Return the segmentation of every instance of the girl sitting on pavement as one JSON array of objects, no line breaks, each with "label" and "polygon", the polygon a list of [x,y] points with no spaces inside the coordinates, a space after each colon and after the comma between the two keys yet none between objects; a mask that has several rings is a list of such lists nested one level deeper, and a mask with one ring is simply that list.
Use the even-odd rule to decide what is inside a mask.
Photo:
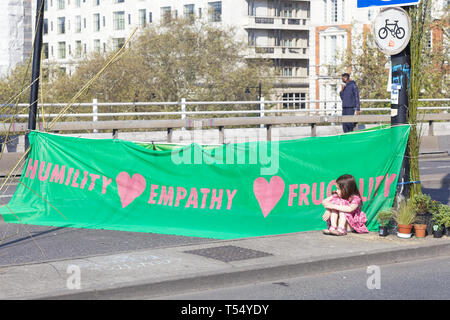
[{"label": "girl sitting on pavement", "polygon": [[341,236],[348,234],[347,231],[354,231],[357,233],[367,233],[368,229],[365,225],[367,218],[364,212],[361,211],[362,202],[360,193],[357,186],[355,178],[351,175],[345,174],[336,179],[337,190],[333,195],[325,199],[322,203],[326,210],[322,218],[327,222],[327,229],[323,230],[323,234]]}]

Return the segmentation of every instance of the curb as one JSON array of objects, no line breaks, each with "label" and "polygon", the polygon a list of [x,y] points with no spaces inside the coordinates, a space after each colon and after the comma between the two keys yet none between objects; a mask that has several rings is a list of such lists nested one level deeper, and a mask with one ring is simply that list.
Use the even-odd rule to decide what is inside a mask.
[{"label": "curb", "polygon": [[340,256],[332,256],[325,259],[310,259],[301,261],[295,260],[279,263],[262,264],[244,267],[234,268],[230,271],[226,270],[222,271],[165,278],[157,282],[140,283],[123,283],[117,286],[99,289],[81,291],[76,293],[56,293],[48,295],[30,297],[31,299],[54,300],[84,300],[107,299],[152,299],[195,291],[243,285],[258,282],[263,282],[330,272],[359,268],[374,265],[380,265],[405,262],[445,256],[450,256],[450,242],[441,244],[425,245],[393,250],[381,250],[371,253],[360,252],[355,254]]}]

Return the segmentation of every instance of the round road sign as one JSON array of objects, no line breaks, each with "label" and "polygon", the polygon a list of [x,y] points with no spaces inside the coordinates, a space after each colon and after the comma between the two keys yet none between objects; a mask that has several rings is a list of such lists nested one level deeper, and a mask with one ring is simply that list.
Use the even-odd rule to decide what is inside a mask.
[{"label": "round road sign", "polygon": [[403,9],[395,7],[396,8],[388,8],[381,11],[380,12],[375,19],[373,25],[373,33],[376,44],[381,51],[388,55],[394,55],[399,53],[406,47],[409,42],[411,34],[411,20],[408,14]]}]

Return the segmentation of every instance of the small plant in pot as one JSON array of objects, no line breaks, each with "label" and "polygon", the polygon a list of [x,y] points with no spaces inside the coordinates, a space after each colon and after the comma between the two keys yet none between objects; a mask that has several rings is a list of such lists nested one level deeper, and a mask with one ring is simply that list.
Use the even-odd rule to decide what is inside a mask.
[{"label": "small plant in pot", "polygon": [[411,203],[403,199],[399,204],[398,209],[394,211],[394,215],[393,216],[398,225],[398,231],[397,236],[401,238],[410,238],[412,234],[411,232],[414,220],[415,222],[416,215],[415,211],[412,206]]},{"label": "small plant in pot", "polygon": [[377,214],[377,220],[379,224],[379,236],[384,237],[388,235],[388,227],[391,217],[392,219],[393,213],[392,209],[386,209],[388,208],[380,210]]},{"label": "small plant in pot", "polygon": [[437,238],[443,237],[442,236],[444,232],[444,228],[449,228],[450,226],[450,207],[444,204],[439,204],[439,205],[432,209],[433,220],[434,224],[434,237]]},{"label": "small plant in pot", "polygon": [[411,204],[416,214],[416,219],[414,224],[414,228],[416,237],[425,237],[428,229],[428,234],[432,233],[431,213],[429,213],[432,201],[430,196],[425,194],[416,194],[411,200]]}]

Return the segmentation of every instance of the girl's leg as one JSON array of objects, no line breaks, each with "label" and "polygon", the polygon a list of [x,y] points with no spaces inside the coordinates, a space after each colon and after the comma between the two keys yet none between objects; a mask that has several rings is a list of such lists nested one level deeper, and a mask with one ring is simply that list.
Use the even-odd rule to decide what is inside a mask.
[{"label": "girl's leg", "polygon": [[337,226],[337,220],[338,216],[337,212],[334,212],[330,210],[326,210],[326,211],[322,217],[323,220],[327,222],[327,229],[324,229],[322,232],[327,235],[329,235],[331,232],[332,231],[336,230]]},{"label": "girl's leg", "polygon": [[330,233],[337,236],[346,235],[347,233],[345,228],[346,226],[347,221],[346,218],[345,213],[341,212],[337,212],[339,213],[335,213],[336,218],[337,222],[337,228],[331,229],[330,227]]},{"label": "girl's leg", "polygon": [[346,216],[344,212],[339,212],[339,214],[338,227],[345,230],[347,221]]},{"label": "girl's leg", "polygon": [[336,228],[337,227],[338,219],[339,216],[337,212],[336,211],[332,211],[334,212],[331,212],[330,220],[331,226],[332,227]]}]

